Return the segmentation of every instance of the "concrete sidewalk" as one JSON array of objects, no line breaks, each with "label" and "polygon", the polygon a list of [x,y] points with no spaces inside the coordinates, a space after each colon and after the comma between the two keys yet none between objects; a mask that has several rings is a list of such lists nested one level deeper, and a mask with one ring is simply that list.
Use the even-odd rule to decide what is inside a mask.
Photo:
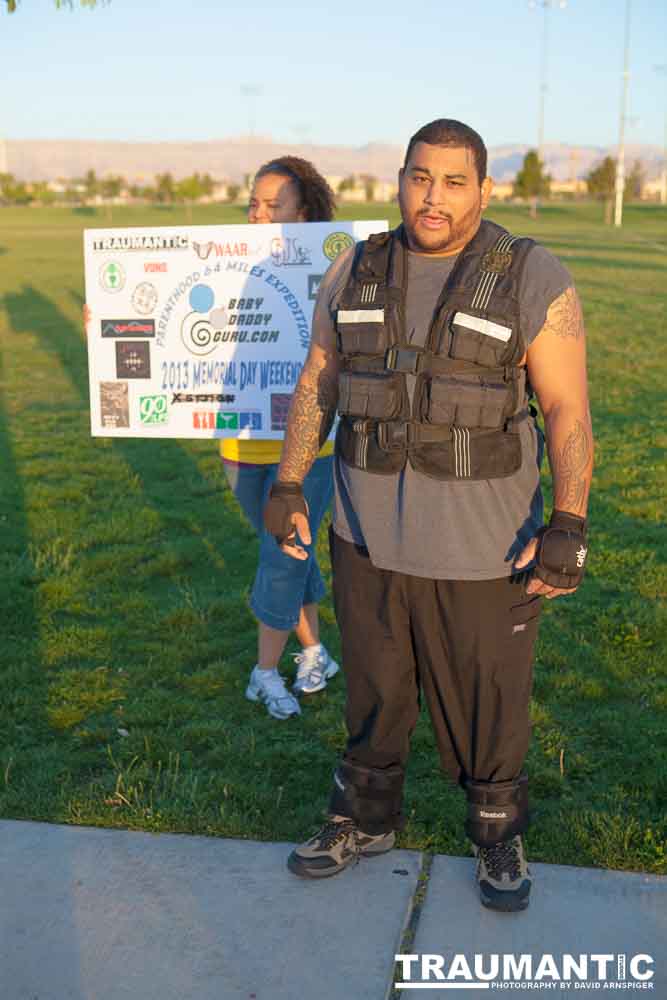
[{"label": "concrete sidewalk", "polygon": [[[395,982],[394,955],[398,952],[444,956],[446,973],[455,954],[463,955],[474,974],[474,954],[482,955],[486,972],[494,955],[532,956],[533,975],[546,953],[560,965],[563,954],[612,954],[607,978],[617,980],[619,955],[627,955],[625,986],[633,984],[629,959],[638,952],[654,958],[652,990],[640,990],[656,1000],[667,1000],[667,878],[535,864],[535,894],[528,912],[512,915],[491,913],[480,907],[473,881],[473,860],[437,856],[420,882],[423,859],[418,852],[398,851],[368,860],[334,878],[313,882],[295,878],[284,868],[289,845],[0,821],[0,1000],[280,1000],[387,1000]],[[438,985],[431,975],[428,997],[470,997],[470,989],[490,988],[500,996],[517,995],[517,989],[484,983]],[[599,985],[575,983],[557,983],[559,997],[574,997]],[[424,988],[416,961],[409,981],[393,995],[409,999],[415,987]],[[587,978],[597,980],[596,966]]]}]

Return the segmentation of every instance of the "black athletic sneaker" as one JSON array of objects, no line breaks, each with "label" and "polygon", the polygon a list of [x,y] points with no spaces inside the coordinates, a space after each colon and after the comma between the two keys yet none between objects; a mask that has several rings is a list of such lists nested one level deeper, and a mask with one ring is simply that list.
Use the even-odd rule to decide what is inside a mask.
[{"label": "black athletic sneaker", "polygon": [[476,876],[479,887],[481,901],[484,906],[497,910],[510,912],[522,910],[528,907],[532,880],[527,864],[521,836],[517,835],[509,840],[498,843],[490,847],[479,847],[473,844],[473,851],[477,859],[477,867]]},{"label": "black athletic sneaker", "polygon": [[296,848],[288,858],[288,867],[294,874],[304,877],[316,878],[332,876],[350,866],[356,864],[360,856],[371,856],[385,853],[393,848],[395,843],[395,835],[393,831],[379,836],[371,836],[360,831],[353,820],[344,817],[334,816],[329,818],[322,828],[304,844]]}]

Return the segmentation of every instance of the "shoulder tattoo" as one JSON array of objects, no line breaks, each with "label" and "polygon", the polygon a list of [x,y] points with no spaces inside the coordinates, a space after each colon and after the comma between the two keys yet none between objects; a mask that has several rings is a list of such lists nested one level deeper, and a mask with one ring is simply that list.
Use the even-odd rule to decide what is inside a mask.
[{"label": "shoulder tattoo", "polygon": [[576,340],[584,335],[583,315],[579,298],[576,291],[573,287],[569,287],[549,307],[547,315],[546,328],[557,336],[563,339],[571,338]]}]

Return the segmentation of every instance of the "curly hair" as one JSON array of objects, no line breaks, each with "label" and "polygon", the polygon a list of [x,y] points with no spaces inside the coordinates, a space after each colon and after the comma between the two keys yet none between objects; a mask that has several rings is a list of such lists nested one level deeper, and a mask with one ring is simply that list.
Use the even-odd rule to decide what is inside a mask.
[{"label": "curly hair", "polygon": [[335,209],[335,197],[329,185],[325,179],[309,161],[295,156],[287,155],[272,160],[260,167],[256,174],[256,179],[269,174],[274,174],[288,178],[296,185],[299,195],[300,207],[304,209],[307,222],[332,221]]}]

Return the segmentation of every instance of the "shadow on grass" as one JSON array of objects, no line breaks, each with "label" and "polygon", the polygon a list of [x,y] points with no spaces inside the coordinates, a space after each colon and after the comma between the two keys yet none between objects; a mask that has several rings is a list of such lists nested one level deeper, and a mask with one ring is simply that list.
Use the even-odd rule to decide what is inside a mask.
[{"label": "shadow on grass", "polygon": [[[40,654],[39,627],[36,606],[34,567],[30,552],[30,535],[27,516],[25,495],[15,457],[7,412],[0,392],[0,611],[2,618],[2,639],[0,667],[3,695],[2,715],[6,721],[0,739],[0,766],[6,778],[0,788],[1,814],[17,816],[13,806],[15,787],[21,781],[26,752],[42,741],[48,726],[46,707],[48,684]],[[0,350],[0,385],[4,379],[4,359]]]},{"label": "shadow on grass", "polygon": [[[51,679],[42,656],[37,589],[41,576],[39,564],[42,555],[31,547],[25,494],[14,453],[8,415],[0,392],[0,612],[2,619],[0,670],[3,694],[0,709],[0,768],[4,779],[0,784],[0,816],[13,819],[59,819],[58,794],[65,768],[62,757],[63,742],[50,725],[47,709]],[[76,861],[67,851],[61,851],[55,863],[63,875],[65,888],[59,899],[60,918],[70,930],[64,936],[59,959],[72,971],[72,985],[77,996],[84,996],[78,970],[82,969],[82,956],[73,897],[68,887],[74,882]],[[16,973],[24,974],[25,964],[20,959],[6,981],[16,981]],[[26,794],[26,788],[35,783],[35,773],[39,773],[38,791]],[[4,358],[0,349],[0,386],[4,380]],[[3,839],[19,835],[8,827],[3,833]]]},{"label": "shadow on grass", "polygon": [[[133,472],[135,484],[139,486],[144,501],[159,518],[159,549],[162,557],[172,554],[177,566],[183,550],[178,548],[180,535],[187,547],[187,558],[181,560],[181,568],[174,571],[176,577],[191,572],[195,581],[205,579],[209,587],[224,593],[228,574],[222,571],[218,554],[248,544],[249,533],[233,510],[225,509],[223,481],[205,477],[194,459],[179,443],[166,439],[155,440],[111,438],[111,446]],[[89,411],[89,390],[87,351],[78,326],[65,316],[51,300],[34,287],[27,286],[19,293],[6,295],[4,302],[14,333],[29,330],[39,336],[42,349],[51,354],[66,373],[84,409]],[[70,292],[74,300],[81,302],[78,293]]]},{"label": "shadow on grass", "polygon": [[72,209],[72,214],[79,216],[90,217],[95,217],[99,214],[96,208],[92,206],[77,206]]}]

